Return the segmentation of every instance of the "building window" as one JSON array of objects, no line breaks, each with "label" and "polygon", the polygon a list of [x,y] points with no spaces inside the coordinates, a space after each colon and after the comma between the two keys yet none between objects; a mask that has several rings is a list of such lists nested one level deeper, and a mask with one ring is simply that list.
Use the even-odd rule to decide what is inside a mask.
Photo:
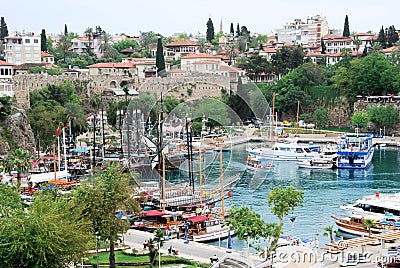
[{"label": "building window", "polygon": [[37,44],[38,44],[38,39],[34,39],[34,43]]},{"label": "building window", "polygon": [[30,40],[29,39],[25,39],[25,43],[30,43]]}]

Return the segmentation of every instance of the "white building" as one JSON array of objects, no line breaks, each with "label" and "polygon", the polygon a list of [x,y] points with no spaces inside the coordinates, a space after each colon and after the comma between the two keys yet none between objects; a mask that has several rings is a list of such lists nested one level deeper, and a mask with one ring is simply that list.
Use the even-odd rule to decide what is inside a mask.
[{"label": "white building", "polygon": [[307,18],[307,22],[304,22],[300,19],[295,19],[294,22],[285,24],[282,29],[277,29],[278,42],[289,42],[293,44],[302,45],[308,45],[315,46],[319,43],[321,38],[329,33],[328,24],[326,18],[319,15]]},{"label": "white building", "polygon": [[232,67],[230,66],[222,60],[223,55],[213,55],[205,53],[199,53],[197,54],[191,54],[181,57],[181,70],[188,72],[197,72],[211,74],[219,75],[228,77],[232,80],[236,80],[240,76],[245,76],[245,71],[238,68]]},{"label": "white building", "polygon": [[11,36],[5,37],[4,52],[6,61],[17,65],[27,63],[41,63],[41,53],[40,40],[40,36],[36,36],[32,34],[33,35],[25,35]]},{"label": "white building", "polygon": [[0,60],[0,97],[8,96],[11,97],[14,95],[12,84],[12,76],[13,68],[14,64],[13,64],[3,61]]}]

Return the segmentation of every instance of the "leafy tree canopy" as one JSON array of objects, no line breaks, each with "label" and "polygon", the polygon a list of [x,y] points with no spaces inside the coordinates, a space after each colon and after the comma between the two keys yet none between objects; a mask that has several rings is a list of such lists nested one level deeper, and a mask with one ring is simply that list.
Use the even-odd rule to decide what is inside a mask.
[{"label": "leafy tree canopy", "polygon": [[18,193],[14,191],[6,185],[0,185],[0,209],[7,212],[2,214],[0,218],[0,261],[4,267],[68,267],[71,262],[79,262],[85,251],[88,240],[87,229],[87,223],[80,218],[80,208],[72,208],[71,203],[68,199],[60,198],[54,193],[43,193],[36,197],[33,203],[25,210]]}]

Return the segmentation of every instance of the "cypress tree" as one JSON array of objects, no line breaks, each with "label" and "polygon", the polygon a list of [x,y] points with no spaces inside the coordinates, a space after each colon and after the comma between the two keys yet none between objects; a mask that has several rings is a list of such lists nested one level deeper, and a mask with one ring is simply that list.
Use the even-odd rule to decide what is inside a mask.
[{"label": "cypress tree", "polygon": [[233,37],[234,35],[234,27],[232,22],[230,25],[230,33]]},{"label": "cypress tree", "polygon": [[45,29],[42,29],[41,36],[41,51],[47,51],[47,39]]},{"label": "cypress tree", "polygon": [[0,39],[2,40],[6,37],[8,36],[8,31],[7,24],[5,22],[4,17],[1,17],[0,22]]},{"label": "cypress tree", "polygon": [[213,23],[210,17],[207,23],[207,29],[206,36],[206,40],[211,43],[214,38],[214,28]]},{"label": "cypress tree", "polygon": [[164,70],[165,70],[165,62],[164,58],[163,51],[162,41],[160,37],[159,36],[157,43],[156,60],[156,64],[157,72],[159,73]]},{"label": "cypress tree", "polygon": [[240,30],[239,23],[237,23],[236,36],[241,36],[241,31]]},{"label": "cypress tree", "polygon": [[348,16],[346,15],[344,24],[343,37],[348,37],[350,36],[350,32],[349,25]]},{"label": "cypress tree", "polygon": [[65,23],[64,31],[64,35],[67,36],[68,35],[68,31],[67,26]]},{"label": "cypress tree", "polygon": [[379,42],[381,48],[387,48],[387,41],[385,33],[383,26],[382,26],[380,31],[379,32],[377,41]]},{"label": "cypress tree", "polygon": [[393,25],[389,27],[387,34],[387,38],[388,46],[390,47],[394,46],[399,39],[399,37],[394,25]]},{"label": "cypress tree", "polygon": [[321,39],[321,45],[322,51],[321,49],[321,54],[326,54],[326,46],[322,38]]}]

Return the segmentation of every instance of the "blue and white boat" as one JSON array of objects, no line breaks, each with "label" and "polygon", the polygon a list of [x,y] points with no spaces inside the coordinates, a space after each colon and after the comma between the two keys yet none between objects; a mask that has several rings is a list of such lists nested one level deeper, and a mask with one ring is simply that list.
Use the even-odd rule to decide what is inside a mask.
[{"label": "blue and white boat", "polygon": [[338,143],[337,156],[337,165],[336,165],[338,169],[365,169],[371,165],[374,152],[373,141],[373,134],[358,134],[348,133],[344,134]]}]

